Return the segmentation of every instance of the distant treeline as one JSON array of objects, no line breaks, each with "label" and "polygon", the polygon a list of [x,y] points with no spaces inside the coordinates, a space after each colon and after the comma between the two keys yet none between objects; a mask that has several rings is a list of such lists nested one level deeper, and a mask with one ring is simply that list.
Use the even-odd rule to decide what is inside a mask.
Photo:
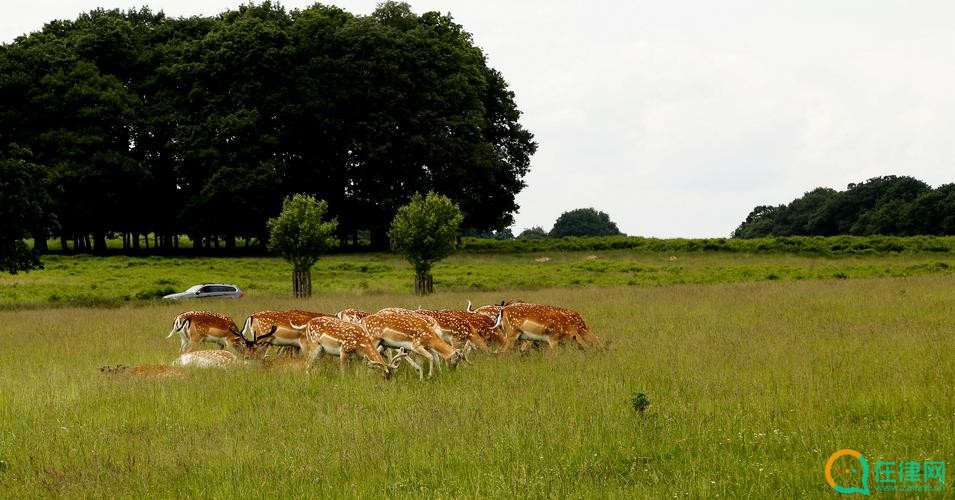
[{"label": "distant treeline", "polygon": [[692,252],[775,253],[807,254],[825,256],[862,255],[904,253],[955,253],[955,237],[923,236],[900,237],[894,236],[860,236],[810,237],[804,236],[751,238],[664,239],[624,236],[602,237],[567,237],[563,238],[498,240],[467,238],[463,239],[463,250],[473,252],[528,253],[532,252],[626,250],[674,254]]},{"label": "distant treeline", "polygon": [[32,236],[42,253],[49,237],[59,240],[60,250],[104,253],[109,238],[119,237],[130,252],[151,243],[151,251],[172,252],[183,234],[201,251],[260,245],[267,237],[265,220],[278,214],[284,196],[302,191],[328,201],[342,244],[368,233],[373,247],[385,248],[387,227],[397,210],[416,192],[434,191],[448,195],[465,212],[464,226],[485,231],[509,227],[536,144],[519,122],[520,113],[502,75],[491,67],[468,33],[449,16],[434,12],[414,14],[406,3],[384,2],[369,16],[357,16],[322,3],[292,12],[266,0],[210,17],[173,18],[148,10],[94,10],[73,20],[53,20],[37,31],[0,46],[0,174],[18,176],[11,182],[0,182],[0,201],[12,207],[31,207],[4,225],[9,240]]},{"label": "distant treeline", "polygon": [[927,184],[915,178],[903,176],[886,176],[873,178],[858,184],[851,184],[843,191],[819,187],[786,205],[756,207],[733,233],[735,238],[754,238],[768,236],[816,235],[821,236],[845,235],[955,235],[955,184],[946,184],[933,189]]}]

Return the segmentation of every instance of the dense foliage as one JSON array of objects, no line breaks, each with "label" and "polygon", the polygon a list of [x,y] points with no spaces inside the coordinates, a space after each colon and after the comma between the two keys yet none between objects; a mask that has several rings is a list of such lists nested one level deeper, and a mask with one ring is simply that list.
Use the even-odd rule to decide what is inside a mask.
[{"label": "dense foliage", "polygon": [[281,256],[293,265],[293,290],[296,297],[311,297],[311,278],[310,269],[322,254],[326,253],[333,244],[332,237],[337,227],[337,220],[324,221],[328,208],[327,202],[305,194],[296,194],[284,200],[282,210],[277,217],[266,221],[270,234],[268,247],[271,252]]},{"label": "dense foliage", "polygon": [[29,155],[22,151],[12,151],[9,156],[0,150],[0,272],[16,273],[20,271],[26,271],[41,266],[38,257],[34,251],[27,246],[24,240],[33,229],[40,228],[45,230],[48,223],[44,216],[44,207],[50,203],[46,190],[46,179],[41,169],[35,164],[29,161]]},{"label": "dense foliage", "polygon": [[947,184],[934,189],[920,180],[903,176],[887,176],[873,178],[858,184],[850,184],[844,192],[826,188],[817,188],[787,205],[771,206],[757,206],[734,232],[733,237],[750,238],[769,236],[817,235],[828,236],[847,234],[856,235],[955,235],[955,184]]},{"label": "dense foliage", "polygon": [[463,240],[462,251],[500,253],[625,250],[676,254],[690,252],[723,252],[757,254],[801,254],[827,256],[868,255],[906,253],[933,253],[942,254],[955,253],[955,237],[921,236],[904,237],[888,236],[859,236],[811,237],[803,236],[754,238],[750,239],[722,238],[686,239],[682,238],[664,239],[629,236],[607,237],[576,237],[533,239],[519,238],[507,241],[467,238]]},{"label": "dense foliage", "polygon": [[389,234],[392,250],[404,256],[414,266],[416,275],[415,288],[416,294],[421,295],[433,293],[433,279],[431,275],[431,269],[435,262],[445,258],[458,249],[458,234],[463,215],[459,207],[447,197],[430,191],[425,197],[416,193],[408,204],[399,208],[390,228]]},{"label": "dense foliage", "polygon": [[418,191],[447,192],[465,213],[465,225],[485,232],[509,226],[535,144],[521,124],[513,93],[471,38],[449,15],[412,13],[407,3],[384,2],[370,16],[356,16],[335,7],[319,4],[290,12],[269,1],[242,6],[213,17],[172,18],[148,10],[94,10],[71,21],[57,20],[0,48],[0,157],[9,157],[12,151],[26,151],[52,197],[39,202],[45,219],[25,221],[41,252],[48,235],[60,237],[62,249],[103,252],[110,234],[122,234],[125,247],[138,250],[145,234],[155,234],[154,244],[169,251],[183,234],[199,246],[234,247],[238,238],[261,243],[267,239],[266,220],[276,214],[285,195],[304,191],[328,202],[329,213],[340,221],[336,235],[343,242],[367,231],[378,248],[386,247],[385,232],[396,210]]},{"label": "dense foliage", "polygon": [[580,208],[563,213],[559,216],[549,234],[552,237],[579,236],[610,236],[622,234],[615,223],[611,221],[609,215],[602,211],[598,211],[593,208]]}]

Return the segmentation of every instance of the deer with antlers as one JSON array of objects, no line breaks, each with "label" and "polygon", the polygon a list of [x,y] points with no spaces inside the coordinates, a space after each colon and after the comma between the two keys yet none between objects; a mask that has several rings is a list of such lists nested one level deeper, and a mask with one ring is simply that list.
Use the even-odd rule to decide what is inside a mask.
[{"label": "deer with antlers", "polygon": [[277,311],[269,310],[256,312],[248,316],[241,332],[246,335],[250,332],[254,337],[256,332],[267,330],[274,326],[276,329],[271,342],[272,345],[279,347],[280,353],[291,354],[291,352],[299,347],[298,339],[302,329],[292,325],[303,325],[312,319],[318,317],[329,317],[327,314],[294,309],[285,311]]},{"label": "deer with antlers", "polygon": [[510,350],[518,340],[529,340],[537,342],[546,341],[552,349],[556,349],[560,342],[574,340],[582,349],[592,346],[603,347],[602,343],[590,330],[580,315],[574,311],[558,307],[524,303],[520,302],[501,307],[493,328],[500,328],[503,333],[504,343],[502,350]]},{"label": "deer with antlers", "polygon": [[[182,353],[172,364],[173,366],[216,367],[222,367],[236,363],[240,360],[234,353],[226,350],[201,350]],[[243,360],[260,360],[271,337],[277,329],[273,326],[267,334],[256,336],[251,340],[247,339],[233,324],[229,332],[231,335],[227,341],[241,355]]]},{"label": "deer with antlers", "polygon": [[333,317],[324,316],[313,318],[305,324],[305,336],[302,344],[306,359],[306,371],[310,368],[311,364],[325,353],[338,355],[342,374],[347,370],[348,361],[352,354],[358,354],[365,358],[366,362],[371,368],[379,370],[385,379],[389,379],[396,371],[400,362],[409,355],[403,348],[388,363],[381,355],[363,327],[359,324],[349,322]]},{"label": "deer with antlers", "polygon": [[181,353],[189,352],[203,342],[209,342],[218,344],[222,350],[230,346],[233,333],[238,331],[234,321],[227,316],[218,313],[207,311],[188,311],[177,316],[174,321],[172,329],[167,336],[167,339],[178,333],[181,340]]},{"label": "deer with antlers", "polygon": [[353,323],[359,323],[361,319],[369,315],[369,313],[365,311],[359,309],[351,308],[347,308],[338,312],[335,316],[339,319]]},{"label": "deer with antlers", "polygon": [[[433,377],[434,366],[438,357],[444,359],[453,370],[472,345],[467,344],[464,351],[457,350],[441,339],[436,322],[431,318],[405,310],[389,310],[369,315],[362,319],[360,323],[365,329],[373,343],[383,347],[398,349],[404,348],[425,358],[429,364],[428,378]],[[419,372],[419,378],[424,379],[423,368],[410,357],[405,359]]]}]

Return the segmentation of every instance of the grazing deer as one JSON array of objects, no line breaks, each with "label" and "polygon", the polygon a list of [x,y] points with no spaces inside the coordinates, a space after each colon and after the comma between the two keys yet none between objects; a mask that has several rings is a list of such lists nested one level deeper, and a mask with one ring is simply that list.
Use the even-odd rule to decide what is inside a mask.
[{"label": "grazing deer", "polygon": [[167,339],[178,333],[181,340],[181,353],[187,353],[203,342],[211,342],[219,345],[222,350],[229,346],[233,330],[238,331],[234,321],[227,316],[218,313],[206,311],[188,311],[176,316],[171,332],[167,335]]},{"label": "grazing deer", "polygon": [[298,345],[297,340],[301,334],[301,328],[296,328],[292,325],[304,325],[310,320],[317,317],[328,317],[328,314],[299,310],[275,311],[268,310],[256,312],[248,316],[243,326],[242,333],[247,335],[250,331],[254,337],[257,332],[267,330],[272,327],[276,328],[271,344],[279,347],[281,353],[290,354]]},{"label": "grazing deer", "polygon": [[435,310],[426,310],[418,309],[413,312],[430,317],[436,321],[441,331],[441,338],[453,346],[462,346],[469,342],[477,348],[483,351],[488,351],[487,341],[478,333],[478,327],[469,317],[474,315],[465,311]]},{"label": "grazing deer", "polygon": [[485,345],[489,345],[493,344],[498,346],[502,346],[504,342],[504,338],[499,329],[494,327],[497,314],[490,316],[478,313],[471,313],[464,311],[454,311],[458,314],[462,315],[471,325],[475,333],[484,341]]},{"label": "grazing deer", "polygon": [[380,370],[383,377],[388,380],[397,369],[399,363],[409,355],[403,348],[387,363],[366,333],[365,329],[359,324],[349,322],[333,317],[317,317],[312,319],[305,325],[306,329],[305,341],[302,348],[306,358],[306,371],[314,361],[326,353],[338,356],[342,374],[346,371],[349,357],[356,353],[364,357],[368,365],[372,368]]},{"label": "grazing deer", "polygon": [[501,328],[504,338],[504,344],[501,350],[509,350],[519,340],[546,341],[552,349],[556,349],[560,342],[573,339],[581,348],[586,348],[591,345],[604,346],[589,329],[581,317],[575,312],[567,309],[526,303],[515,303],[502,308],[497,317],[494,328]]},{"label": "grazing deer", "polygon": [[[464,353],[452,347],[442,340],[436,329],[440,330],[432,318],[412,313],[408,314],[398,311],[387,311],[369,315],[362,319],[360,324],[364,327],[373,344],[398,349],[405,348],[424,357],[429,363],[429,377],[433,376],[434,368],[438,355],[446,361],[453,370],[462,358]],[[423,379],[423,368],[409,357],[407,361],[419,372],[419,378]],[[464,351],[470,351],[470,344],[467,344]]]},{"label": "grazing deer", "polygon": [[[225,350],[203,350],[186,352],[180,355],[171,365],[175,366],[220,367],[239,362],[239,358],[232,352]],[[275,332],[274,326],[264,335],[255,337],[251,340],[247,339],[234,325],[230,330],[229,344],[241,354],[243,360],[260,360],[271,337]]]},{"label": "grazing deer", "polygon": [[369,315],[369,313],[365,311],[358,309],[351,308],[347,308],[338,312],[335,316],[339,319],[353,323],[359,323],[361,319]]}]

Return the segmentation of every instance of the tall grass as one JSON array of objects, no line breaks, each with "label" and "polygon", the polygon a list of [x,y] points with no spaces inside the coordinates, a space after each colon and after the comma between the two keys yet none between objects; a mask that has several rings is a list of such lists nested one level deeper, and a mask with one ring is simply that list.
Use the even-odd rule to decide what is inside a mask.
[{"label": "tall grass", "polygon": [[[99,374],[100,365],[168,362],[175,357],[178,341],[164,338],[176,313],[195,304],[155,304],[106,310],[66,308],[0,312],[0,461],[0,492],[7,497],[335,496],[444,497],[728,497],[787,498],[832,495],[822,475],[828,455],[844,447],[861,451],[870,460],[950,460],[955,444],[951,423],[955,417],[955,346],[951,275],[911,278],[528,290],[504,293],[444,292],[420,302],[424,307],[461,307],[468,299],[489,304],[505,295],[577,308],[611,347],[605,352],[560,351],[488,356],[422,383],[408,369],[386,382],[357,362],[343,378],[327,358],[311,374],[251,367],[224,371],[195,369],[179,379],[147,379]],[[332,311],[348,306],[372,309],[387,305],[418,306],[417,300],[405,294],[324,293],[308,301],[259,297],[202,304],[238,318],[256,309],[293,307]],[[642,392],[651,403],[641,417],[629,400]]]}]

